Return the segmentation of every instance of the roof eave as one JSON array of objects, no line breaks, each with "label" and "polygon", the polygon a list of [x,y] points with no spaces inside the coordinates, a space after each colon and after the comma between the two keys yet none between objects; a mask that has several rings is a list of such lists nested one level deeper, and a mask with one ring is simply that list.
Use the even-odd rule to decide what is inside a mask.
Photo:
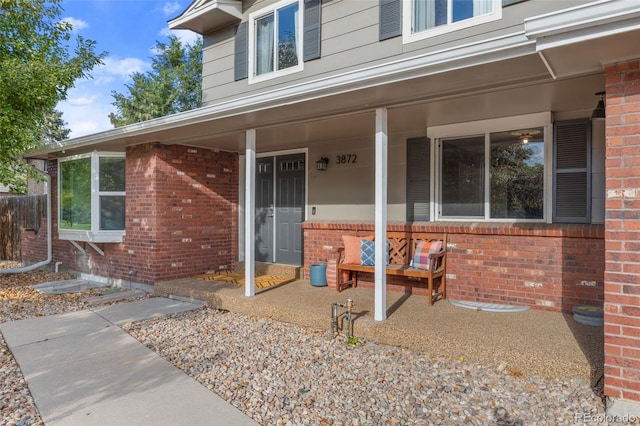
[{"label": "roof eave", "polygon": [[208,2],[202,3],[195,2],[179,16],[169,21],[169,27],[174,30],[179,29],[185,29],[190,30],[202,35],[209,33],[215,30],[229,25],[241,21],[242,17],[242,2],[238,0],[216,0]]},{"label": "roof eave", "polygon": [[635,30],[640,28],[640,5],[634,1],[624,0],[601,0],[574,7],[560,10],[555,12],[532,17],[525,20],[525,32],[528,38],[536,40],[538,50],[543,50],[564,45],[568,45],[587,40]]}]

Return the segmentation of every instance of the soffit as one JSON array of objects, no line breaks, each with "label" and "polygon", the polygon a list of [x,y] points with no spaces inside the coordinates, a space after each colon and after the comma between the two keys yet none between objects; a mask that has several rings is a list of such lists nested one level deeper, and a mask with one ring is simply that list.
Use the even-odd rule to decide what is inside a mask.
[{"label": "soffit", "polygon": [[181,15],[169,21],[169,27],[172,29],[187,29],[202,35],[209,33],[219,28],[238,22],[242,19],[242,1],[238,0],[197,0],[190,5]]},{"label": "soffit", "polygon": [[[553,81],[550,77],[543,81],[498,87],[448,96],[426,96],[418,101],[407,104],[398,104],[389,108],[388,122],[390,134],[411,137],[426,135],[427,126],[432,126],[518,115],[549,110],[565,118],[588,117],[597,100],[592,94],[603,87],[604,79],[602,74]],[[313,109],[334,101],[347,105],[356,98],[374,100],[374,94],[370,93],[346,94],[338,99],[318,100],[312,104],[300,104],[269,110],[273,124],[257,127],[256,148],[258,152],[283,150],[303,146],[319,146],[329,141],[343,141],[345,148],[354,140],[365,138],[373,140],[375,117],[374,109],[362,107],[333,115],[313,114]],[[168,129],[148,136],[149,140],[138,136],[119,142],[121,151],[123,146],[137,143],[156,141],[166,144],[177,144],[210,149],[244,152],[244,129],[247,125],[243,116],[237,116],[210,122],[206,122]],[[398,92],[422,86],[430,87],[428,79],[422,83],[418,81],[397,83]],[[293,122],[276,124],[275,118],[282,115],[300,117]],[[110,148],[118,149],[117,143]]]},{"label": "soffit", "polygon": [[[232,151],[242,151],[244,147],[244,131],[251,128],[265,129],[298,123],[317,122],[332,117],[350,116],[373,111],[376,107],[389,107],[414,103],[426,103],[450,99],[464,98],[474,94],[484,94],[508,87],[528,86],[551,80],[544,65],[537,55],[533,54],[508,60],[419,77],[402,79],[398,75],[395,81],[354,90],[326,92],[313,97],[283,102],[277,105],[266,104],[240,110],[222,109],[218,112],[208,113],[210,107],[153,120],[66,141],[64,146],[44,148],[32,155],[39,158],[49,153],[65,151],[65,155],[92,149],[121,151],[131,145],[154,142],[200,146]],[[350,137],[350,125],[339,125],[341,137]],[[492,109],[488,103],[483,109]],[[325,137],[336,137],[329,134]]]},{"label": "soffit", "polygon": [[606,64],[640,57],[638,42],[640,38],[640,3],[632,0],[600,0],[542,15],[525,19],[525,32],[528,38],[535,41],[537,50],[545,60],[553,76],[558,78],[601,71]]},{"label": "soffit", "polygon": [[542,54],[548,63],[551,71],[555,76],[560,78],[592,72],[600,72],[605,65],[630,59],[640,58],[640,49],[638,43],[640,39],[640,29],[630,32],[608,36],[550,48],[543,50]]}]

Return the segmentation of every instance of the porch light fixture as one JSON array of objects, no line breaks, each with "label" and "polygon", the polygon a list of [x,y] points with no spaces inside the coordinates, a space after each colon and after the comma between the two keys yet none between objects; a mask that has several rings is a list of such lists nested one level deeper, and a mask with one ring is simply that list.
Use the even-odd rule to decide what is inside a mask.
[{"label": "porch light fixture", "polygon": [[528,144],[531,140],[531,136],[534,135],[538,134],[541,132],[538,130],[522,130],[520,131],[515,131],[511,132],[512,135],[517,136],[518,136],[520,141],[524,144]]},{"label": "porch light fixture", "polygon": [[605,118],[605,110],[604,95],[607,93],[603,91],[599,92],[597,92],[594,94],[601,97],[592,113],[591,118],[593,120],[604,120]]},{"label": "porch light fixture", "polygon": [[329,161],[330,160],[326,157],[321,157],[321,159],[316,162],[316,170],[321,171],[326,171]]}]

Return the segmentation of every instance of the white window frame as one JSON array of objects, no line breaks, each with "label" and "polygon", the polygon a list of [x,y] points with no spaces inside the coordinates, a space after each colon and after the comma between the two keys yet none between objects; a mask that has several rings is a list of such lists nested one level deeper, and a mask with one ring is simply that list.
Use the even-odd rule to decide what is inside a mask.
[{"label": "white window frame", "polygon": [[[248,28],[248,42],[249,46],[248,59],[248,83],[252,84],[261,82],[302,71],[304,69],[303,50],[303,42],[304,32],[303,23],[304,5],[303,0],[282,0],[278,2],[250,14]],[[274,71],[256,76],[256,30],[255,28],[257,20],[267,15],[272,13],[277,17],[277,10],[295,3],[298,3],[297,25],[299,30],[298,32],[299,36],[297,40],[298,65],[281,70]]]},{"label": "white window frame", "polygon": [[409,43],[418,41],[466,28],[498,20],[502,18],[502,0],[492,0],[493,5],[492,12],[456,22],[451,22],[452,16],[452,11],[450,7],[448,9],[448,21],[450,23],[418,32],[413,33],[413,0],[403,0],[403,8],[402,12],[403,20],[403,43]]},{"label": "white window frame", "polygon": [[[553,164],[553,119],[551,111],[525,115],[430,127],[427,130],[427,137],[432,140],[431,170],[433,171],[431,185],[431,198],[430,203],[432,207],[430,217],[437,221],[454,221],[467,220],[493,222],[552,222],[552,208],[553,196],[552,192]],[[541,126],[544,130],[544,171],[543,196],[544,206],[542,219],[490,218],[490,134],[516,129],[534,128]],[[484,217],[472,216],[441,216],[441,197],[442,178],[441,167],[442,161],[441,140],[462,138],[480,135],[485,135],[485,142],[484,213]]]},{"label": "white window frame", "polygon": [[[100,230],[100,195],[115,196],[126,196],[126,191],[99,191],[99,164],[100,158],[110,157],[113,158],[125,158],[125,153],[109,152],[99,152],[95,151],[90,153],[66,157],[58,159],[58,239],[65,240],[90,242],[101,243],[118,243],[122,242],[122,238],[126,234],[125,230]],[[61,169],[60,165],[66,161],[79,160],[77,159],[91,158],[91,229],[87,230],[67,229],[61,228],[62,188]]]}]

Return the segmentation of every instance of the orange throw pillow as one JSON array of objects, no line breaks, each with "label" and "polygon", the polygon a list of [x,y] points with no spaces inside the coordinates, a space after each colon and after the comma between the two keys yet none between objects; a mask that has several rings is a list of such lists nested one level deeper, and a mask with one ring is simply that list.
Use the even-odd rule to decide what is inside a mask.
[{"label": "orange throw pillow", "polygon": [[343,235],[342,237],[344,245],[345,250],[344,255],[344,264],[361,264],[361,246],[360,242],[363,238],[368,241],[373,241],[374,237],[373,235],[363,237]]}]

